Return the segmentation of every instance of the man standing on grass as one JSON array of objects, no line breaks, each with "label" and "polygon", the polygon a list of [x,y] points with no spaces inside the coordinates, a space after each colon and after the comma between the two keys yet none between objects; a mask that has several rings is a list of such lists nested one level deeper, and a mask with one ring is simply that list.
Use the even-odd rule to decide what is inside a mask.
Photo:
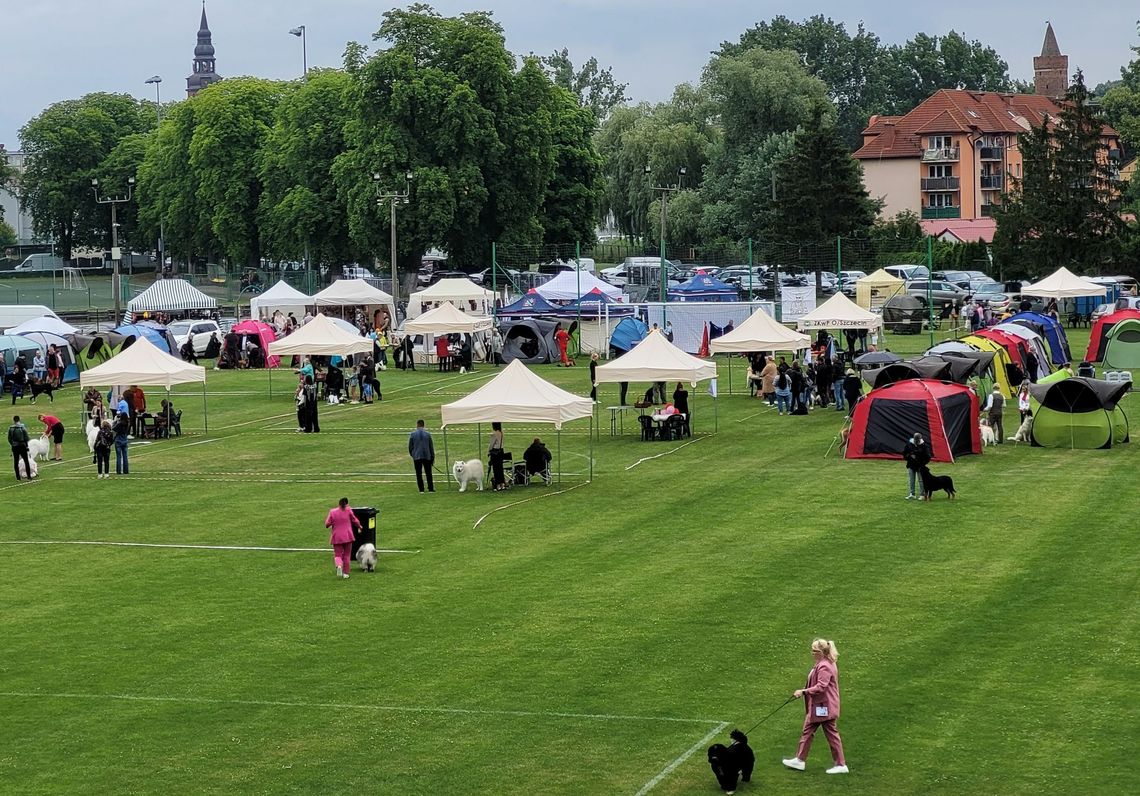
[{"label": "man standing on grass", "polygon": [[1004,430],[1002,420],[1005,399],[998,384],[994,385],[984,407],[989,425],[994,432],[995,439],[997,444],[1003,444],[1004,438]]},{"label": "man standing on grass", "polygon": [[903,455],[906,464],[908,476],[908,495],[906,499],[910,500],[915,499],[916,478],[919,470],[930,462],[931,454],[921,434],[915,433],[904,446]]},{"label": "man standing on grass", "polygon": [[432,469],[435,457],[433,440],[430,433],[426,431],[424,419],[417,420],[416,428],[409,436],[408,450],[414,464],[419,492],[424,493],[424,477],[426,473],[427,491],[434,492]]},{"label": "man standing on grass", "polygon": [[32,468],[29,459],[29,448],[30,436],[25,425],[21,421],[19,416],[13,416],[13,423],[8,430],[8,441],[12,450],[16,480],[21,480],[20,459],[24,464],[24,470],[28,475],[30,481],[32,477]]}]

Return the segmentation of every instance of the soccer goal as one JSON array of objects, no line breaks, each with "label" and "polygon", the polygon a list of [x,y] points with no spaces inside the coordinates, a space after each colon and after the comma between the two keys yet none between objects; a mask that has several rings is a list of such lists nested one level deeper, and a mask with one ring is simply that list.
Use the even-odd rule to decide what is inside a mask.
[{"label": "soccer goal", "polygon": [[66,290],[87,290],[87,285],[84,277],[79,268],[71,267],[65,267],[61,273],[61,289]]}]

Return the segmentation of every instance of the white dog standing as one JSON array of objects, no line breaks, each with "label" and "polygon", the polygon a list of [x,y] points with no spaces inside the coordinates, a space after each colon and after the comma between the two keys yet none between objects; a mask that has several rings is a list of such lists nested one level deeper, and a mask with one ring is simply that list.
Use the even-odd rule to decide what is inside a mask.
[{"label": "white dog standing", "polygon": [[483,491],[484,469],[482,461],[478,459],[473,460],[459,461],[454,462],[452,473],[459,484],[459,492],[465,492],[469,482],[473,482],[477,487],[478,491]]},{"label": "white dog standing", "polygon": [[979,426],[983,447],[995,444],[996,442],[994,430],[984,418],[979,421]]},{"label": "white dog standing", "polygon": [[377,549],[372,543],[366,543],[358,549],[356,556],[357,561],[366,572],[374,572],[376,567],[377,559]]},{"label": "white dog standing", "polygon": [[42,436],[32,438],[28,444],[29,457],[33,462],[37,459],[47,461],[51,448],[51,439]]},{"label": "white dog standing", "polygon": [[89,448],[89,452],[94,453],[95,443],[100,430],[99,426],[94,418],[91,418],[88,422],[85,428],[85,431]]},{"label": "white dog standing", "polygon": [[1014,436],[1009,438],[1009,441],[1029,443],[1033,440],[1031,438],[1033,423],[1033,415],[1027,414]]}]

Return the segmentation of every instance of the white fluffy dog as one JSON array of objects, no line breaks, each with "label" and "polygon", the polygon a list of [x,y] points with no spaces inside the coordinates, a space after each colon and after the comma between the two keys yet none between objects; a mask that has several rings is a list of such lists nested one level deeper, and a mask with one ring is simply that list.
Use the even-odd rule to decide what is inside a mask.
[{"label": "white fluffy dog", "polygon": [[1028,414],[1013,437],[1007,438],[1011,441],[1028,443],[1031,442],[1031,436],[1033,424],[1033,416]]},{"label": "white fluffy dog", "polygon": [[356,560],[363,569],[368,572],[374,572],[377,561],[377,551],[375,546],[370,543],[366,543],[359,548],[356,554]]},{"label": "white fluffy dog", "polygon": [[453,466],[452,473],[459,484],[459,492],[465,492],[469,482],[473,482],[479,491],[483,491],[484,469],[482,461],[478,459],[464,461],[456,461]]},{"label": "white fluffy dog", "polygon": [[95,443],[100,430],[99,426],[94,418],[91,418],[86,425],[85,430],[89,452],[94,452]]},{"label": "white fluffy dog", "polygon": [[29,441],[28,445],[29,453],[29,458],[32,460],[40,459],[44,461],[48,460],[52,442],[49,438],[39,437],[35,437]]},{"label": "white fluffy dog", "polygon": [[985,419],[980,419],[979,424],[981,439],[984,447],[995,444],[996,443],[995,432]]},{"label": "white fluffy dog", "polygon": [[29,457],[30,472],[25,468],[23,459],[21,458],[17,460],[17,465],[21,478],[26,478],[31,479],[38,476],[38,466],[34,458]]}]

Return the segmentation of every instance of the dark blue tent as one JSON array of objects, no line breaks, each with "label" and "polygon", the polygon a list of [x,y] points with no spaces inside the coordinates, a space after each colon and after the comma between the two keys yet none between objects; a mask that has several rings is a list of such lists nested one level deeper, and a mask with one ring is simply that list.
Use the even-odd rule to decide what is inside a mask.
[{"label": "dark blue tent", "polygon": [[532,290],[513,303],[497,310],[496,315],[500,317],[529,317],[543,315],[551,315],[558,312],[558,308],[551,304],[539,294]]},{"label": "dark blue tent", "polygon": [[648,335],[648,326],[642,321],[633,317],[629,317],[620,321],[614,329],[610,341],[610,348],[622,352],[627,352]]},{"label": "dark blue tent", "polygon": [[1063,365],[1072,361],[1066,334],[1062,325],[1059,321],[1047,315],[1033,312],[1022,312],[1012,316],[1005,321],[1019,324],[1045,337],[1049,344],[1051,360],[1054,365]]},{"label": "dark blue tent", "polygon": [[668,301],[709,301],[718,302],[738,300],[738,292],[733,286],[705,274],[698,274],[679,286],[668,289]]},{"label": "dark blue tent", "polygon": [[578,299],[558,309],[558,314],[563,317],[588,316],[596,318],[607,314],[611,317],[625,317],[633,315],[636,310],[632,305],[624,304],[595,289]]}]

